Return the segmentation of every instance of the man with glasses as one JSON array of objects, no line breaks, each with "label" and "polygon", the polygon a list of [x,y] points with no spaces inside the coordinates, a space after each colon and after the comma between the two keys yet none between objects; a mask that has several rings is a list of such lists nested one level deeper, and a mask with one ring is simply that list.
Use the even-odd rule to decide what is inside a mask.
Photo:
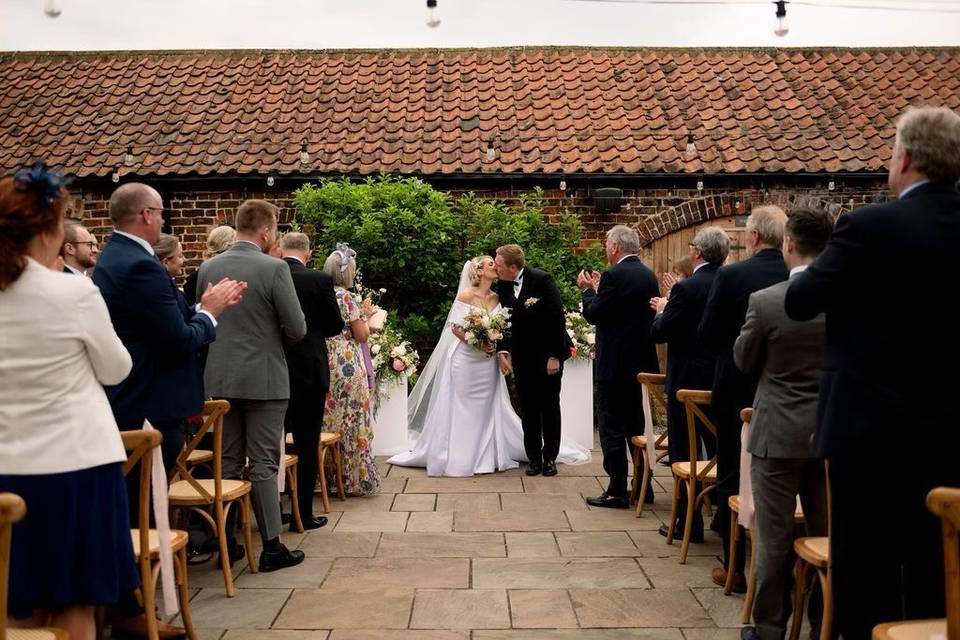
[{"label": "man with glasses", "polygon": [[97,241],[80,221],[73,219],[66,219],[64,223],[64,241],[60,252],[64,262],[64,272],[79,275],[85,275],[87,270],[95,266],[99,252]]}]

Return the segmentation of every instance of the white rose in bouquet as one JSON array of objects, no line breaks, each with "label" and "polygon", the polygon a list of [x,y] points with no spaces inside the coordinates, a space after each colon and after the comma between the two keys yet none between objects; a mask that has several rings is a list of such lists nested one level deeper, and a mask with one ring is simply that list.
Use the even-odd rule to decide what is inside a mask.
[{"label": "white rose in bouquet", "polygon": [[471,345],[475,345],[477,342],[477,338],[474,332],[470,331],[467,331],[464,336],[466,342]]},{"label": "white rose in bouquet", "polygon": [[567,331],[569,337],[576,343],[576,341],[575,332],[571,329],[568,328]]},{"label": "white rose in bouquet", "polygon": [[397,356],[402,356],[406,354],[407,352],[406,347],[402,344],[401,344],[396,347],[395,351],[397,352]]},{"label": "white rose in bouquet", "polygon": [[375,355],[379,353],[381,349],[381,347],[379,344],[375,344],[371,346],[371,354]]},{"label": "white rose in bouquet", "polygon": [[494,329],[488,329],[486,333],[489,340],[491,341],[495,341],[499,340],[503,337],[501,332]]},{"label": "white rose in bouquet", "polygon": [[594,333],[590,333],[586,335],[586,342],[590,345],[594,345],[596,340],[595,334]]}]

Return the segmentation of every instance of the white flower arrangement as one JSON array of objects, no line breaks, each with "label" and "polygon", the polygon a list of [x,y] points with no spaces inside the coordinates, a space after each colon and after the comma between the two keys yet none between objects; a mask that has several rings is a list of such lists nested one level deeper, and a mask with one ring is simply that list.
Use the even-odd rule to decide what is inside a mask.
[{"label": "white flower arrangement", "polygon": [[571,357],[575,359],[592,359],[595,357],[596,343],[596,338],[595,327],[588,322],[579,312],[572,311],[565,314],[566,328],[567,332],[573,343],[573,347],[571,350]]},{"label": "white flower arrangement", "polygon": [[506,331],[510,326],[508,309],[502,309],[492,312],[477,308],[472,308],[458,324],[464,331],[464,339],[467,344],[482,351],[489,352],[491,346],[495,346],[496,342],[502,339]]}]

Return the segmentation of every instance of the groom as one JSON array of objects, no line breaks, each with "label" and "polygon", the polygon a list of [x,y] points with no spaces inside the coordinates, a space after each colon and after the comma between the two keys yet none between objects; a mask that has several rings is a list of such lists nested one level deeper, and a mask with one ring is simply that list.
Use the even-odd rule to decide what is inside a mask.
[{"label": "groom", "polygon": [[572,344],[567,333],[559,289],[550,275],[541,270],[526,266],[522,248],[514,243],[497,248],[495,262],[500,282],[498,289],[501,306],[511,309],[511,331],[500,343],[498,357],[501,370],[504,374],[514,371],[521,411],[525,450],[529,461],[527,476],[539,475],[552,476],[557,475],[556,458],[559,450],[561,433],[560,398],[562,362],[569,357]]}]

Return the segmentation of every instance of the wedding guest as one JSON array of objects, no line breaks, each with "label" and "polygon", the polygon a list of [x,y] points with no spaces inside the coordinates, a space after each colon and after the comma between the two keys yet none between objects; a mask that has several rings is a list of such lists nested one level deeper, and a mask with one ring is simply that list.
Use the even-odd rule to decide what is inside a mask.
[{"label": "wedding guest", "polygon": [[98,243],[94,237],[79,220],[72,219],[64,219],[64,241],[61,249],[64,265],[64,271],[78,275],[86,275],[87,270],[94,267],[99,253]]},{"label": "wedding guest", "polygon": [[[728,256],[731,241],[725,231],[718,226],[708,226],[699,230],[690,244],[689,258],[693,267],[692,275],[674,284],[669,297],[654,298],[649,302],[657,313],[650,332],[655,343],[667,344],[667,366],[665,388],[667,399],[667,421],[669,457],[671,461],[690,461],[689,439],[684,405],[676,399],[676,392],[681,389],[712,389],[716,358],[699,342],[698,329],[712,284],[717,272]],[[702,542],[704,538],[702,513],[698,507],[694,513],[691,534],[691,542]],[[686,521],[687,497],[685,492],[680,492],[678,515],[674,531],[684,531]],[[706,431],[698,434],[711,454],[716,448],[715,438]],[[660,535],[667,536],[669,529],[668,523],[659,528]]]},{"label": "wedding guest", "polygon": [[[750,476],[754,508],[754,529],[751,534],[757,536],[756,570],[757,584],[753,610],[754,628],[746,627],[741,630],[742,640],[783,640],[791,611],[794,523],[797,494],[801,499],[807,536],[827,536],[825,475],[823,461],[815,459],[812,443],[815,430],[819,377],[821,372],[825,342],[823,313],[804,323],[788,319],[784,309],[784,299],[788,286],[824,248],[833,228],[833,219],[825,210],[797,209],[790,213],[784,230],[783,255],[790,272],[790,279],[751,294],[745,322],[734,346],[735,365],[746,374],[760,374],[746,448],[751,455]],[[822,614],[822,599],[819,582],[815,582],[809,605],[810,628],[819,630]]]},{"label": "wedding guest", "polygon": [[[583,317],[597,328],[595,371],[600,444],[603,452],[603,467],[609,478],[607,489],[599,496],[586,498],[587,504],[597,507],[628,508],[628,455],[631,437],[642,433],[644,419],[640,387],[636,377],[639,372],[659,373],[659,365],[655,348],[650,336],[650,326],[654,316],[648,301],[659,293],[656,275],[638,258],[639,238],[635,230],[624,225],[616,225],[607,232],[605,247],[607,261],[610,266],[604,273],[580,271],[576,282],[582,291]],[[653,495],[650,487],[647,495],[637,497],[651,503]]]},{"label": "wedding guest", "polygon": [[324,402],[318,400],[326,397],[329,390],[330,374],[326,339],[339,334],[344,327],[331,278],[329,274],[306,267],[312,253],[309,238],[305,233],[293,232],[284,235],[281,241],[283,260],[288,264],[296,293],[305,317],[307,332],[303,340],[284,346],[290,381],[290,398],[285,420],[285,430],[292,433],[297,451],[302,452],[297,469],[297,478],[300,516],[305,529],[316,529],[327,524],[327,518],[313,515],[313,491],[318,475],[318,448],[324,413]]},{"label": "wedding guest", "polygon": [[180,241],[177,237],[169,234],[161,234],[159,240],[152,245],[157,257],[166,270],[171,279],[174,279],[180,275],[185,260]]},{"label": "wedding guest", "polygon": [[[200,290],[225,277],[241,279],[249,284],[244,303],[223,316],[218,329],[218,339],[210,347],[204,377],[206,390],[212,397],[228,399],[231,407],[223,423],[223,474],[225,478],[240,479],[248,462],[254,512],[263,544],[259,562],[260,571],[272,571],[296,565],[304,561],[304,552],[297,550],[291,551],[279,541],[282,524],[277,478],[284,430],[284,419],[290,395],[289,375],[283,349],[285,341],[292,343],[303,339],[307,328],[288,265],[267,255],[277,240],[277,206],[263,200],[247,200],[236,210],[237,241],[225,252],[207,261],[201,266],[198,284]],[[243,549],[233,538],[232,518],[228,522],[229,549]]]},{"label": "wedding guest", "polygon": [[[901,619],[943,618],[945,614],[943,555],[939,520],[925,509],[925,496],[935,486],[960,486],[960,467],[956,459],[960,435],[951,411],[960,381],[960,337],[957,333],[954,306],[956,255],[960,240],[960,114],[943,107],[909,108],[899,119],[888,169],[889,187],[897,199],[888,203],[869,205],[841,216],[825,249],[808,268],[792,279],[784,301],[787,316],[805,322],[825,312],[827,342],[824,369],[820,384],[817,454],[829,460],[831,499],[831,556],[836,629],[847,640],[869,639],[874,624]],[[912,265],[923,265],[920,277]]]},{"label": "wedding guest", "polygon": [[381,479],[372,451],[372,428],[371,391],[367,378],[366,364],[361,354],[361,344],[367,341],[370,333],[367,321],[374,311],[371,305],[349,290],[353,285],[357,270],[354,251],[341,242],[325,261],[324,271],[331,277],[341,317],[345,325],[342,333],[327,340],[330,372],[330,387],[324,418],[325,431],[340,433],[342,437],[343,482],[346,493],[353,496],[372,495],[379,491]]},{"label": "wedding guest", "polygon": [[[222,225],[212,229],[208,234],[206,242],[207,249],[204,254],[204,260],[207,260],[227,250],[236,241],[236,229],[227,225]],[[199,267],[186,277],[183,290],[186,299],[189,305],[194,305],[197,301],[196,290],[197,292],[197,282],[199,274]]]},{"label": "wedding guest", "polygon": [[663,291],[663,297],[669,298],[672,287],[677,282],[693,275],[694,266],[692,261],[690,255],[685,255],[674,261],[672,266],[669,272],[665,272],[662,277]]},{"label": "wedding guest", "polygon": [[39,164],[0,180],[0,336],[0,441],[0,492],[14,492],[27,502],[27,517],[13,526],[9,581],[8,622],[13,627],[43,626],[48,613],[54,626],[65,629],[73,639],[92,640],[95,636],[94,607],[116,603],[120,593],[137,587],[138,575],[134,564],[126,493],[121,465],[127,457],[102,385],[119,384],[131,371],[131,357],[115,332],[101,294],[93,282],[52,270],[63,241],[62,217],[68,201],[64,179]]},{"label": "wedding guest", "polygon": [[[717,482],[714,496],[721,535],[723,539],[724,563],[712,571],[712,579],[716,584],[725,585],[727,557],[730,547],[730,510],[727,498],[739,492],[740,432],[742,424],[739,416],[741,409],[752,406],[758,377],[741,373],[733,361],[733,346],[744,322],[750,294],[787,279],[788,273],[781,250],[786,215],[779,207],[768,205],[754,208],[746,223],[746,243],[750,258],[721,268],[714,278],[699,329],[699,341],[717,359],[712,391],[711,410],[717,429]],[[738,589],[745,587],[745,579],[742,573],[745,550],[742,537],[736,554],[737,564],[734,582]]]}]

